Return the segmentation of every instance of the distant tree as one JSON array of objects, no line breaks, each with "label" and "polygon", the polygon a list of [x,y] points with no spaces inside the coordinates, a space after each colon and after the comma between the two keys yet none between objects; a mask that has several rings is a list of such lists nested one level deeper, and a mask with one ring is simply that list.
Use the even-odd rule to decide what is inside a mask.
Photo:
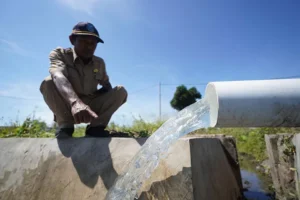
[{"label": "distant tree", "polygon": [[201,99],[202,95],[197,90],[195,87],[188,89],[183,85],[181,85],[177,87],[174,95],[173,98],[170,103],[172,107],[173,108],[179,111],[192,104],[196,102],[196,99]]}]

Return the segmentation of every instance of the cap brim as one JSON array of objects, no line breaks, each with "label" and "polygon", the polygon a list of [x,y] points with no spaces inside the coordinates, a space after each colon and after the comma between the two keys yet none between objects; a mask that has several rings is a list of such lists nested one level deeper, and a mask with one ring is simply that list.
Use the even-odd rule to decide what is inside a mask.
[{"label": "cap brim", "polygon": [[101,38],[94,34],[90,33],[72,33],[72,35],[80,35],[84,36],[84,35],[88,36],[92,36],[97,38],[98,40],[99,41],[97,42],[104,43],[104,42]]},{"label": "cap brim", "polygon": [[103,43],[105,42],[99,37],[98,38],[98,42]]}]

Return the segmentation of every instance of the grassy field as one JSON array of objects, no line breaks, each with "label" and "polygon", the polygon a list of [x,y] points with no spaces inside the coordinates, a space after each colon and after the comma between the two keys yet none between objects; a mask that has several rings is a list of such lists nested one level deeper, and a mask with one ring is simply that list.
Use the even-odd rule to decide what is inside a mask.
[{"label": "grassy field", "polygon": [[[190,133],[190,135],[205,134],[217,134],[232,135],[236,140],[239,153],[245,153],[250,155],[255,158],[256,161],[261,161],[266,159],[266,148],[264,140],[264,134],[289,133],[300,133],[300,129],[292,128],[258,128],[254,129],[246,128],[209,128],[207,129],[200,129]],[[54,137],[55,130],[55,126],[48,128],[45,122],[35,119],[27,118],[23,123],[19,123],[15,122],[10,124],[6,127],[0,128],[0,138],[20,137],[41,138],[49,138]],[[139,137],[148,137],[160,127],[163,123],[163,121],[146,122],[146,121],[140,118],[134,120],[131,126],[121,126],[117,124],[113,123],[109,124],[108,130],[127,133],[132,136]],[[85,127],[81,126],[77,126],[75,130],[74,137],[80,137],[84,136]]]},{"label": "grassy field", "polygon": [[[28,117],[23,123],[13,122],[6,126],[0,127],[0,138],[19,137],[41,138],[54,137],[55,130],[55,126],[51,127],[47,127],[46,123],[40,120],[36,119],[32,119]],[[114,122],[110,123],[107,129],[111,131],[122,132],[127,133],[132,136],[139,137],[148,137],[158,129],[164,122],[164,121],[147,122],[141,118],[134,120],[131,126],[124,126],[126,125],[121,126],[114,123]],[[85,126],[76,126],[74,131],[73,137],[83,137],[85,134]]]}]

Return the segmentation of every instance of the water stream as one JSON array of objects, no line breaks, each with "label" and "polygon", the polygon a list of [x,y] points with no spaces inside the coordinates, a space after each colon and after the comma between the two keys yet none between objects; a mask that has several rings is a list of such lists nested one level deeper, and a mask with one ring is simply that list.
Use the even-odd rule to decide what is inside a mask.
[{"label": "water stream", "polygon": [[247,154],[243,153],[239,155],[239,159],[240,163],[242,180],[243,184],[243,188],[247,189],[248,190],[244,192],[245,197],[250,200],[271,200],[275,199],[274,196],[274,189],[272,189],[273,182],[271,176],[265,173],[263,169],[258,169],[257,167],[260,163],[256,161],[253,157]]},{"label": "water stream", "polygon": [[241,172],[243,184],[243,187],[247,189],[244,193],[245,198],[249,200],[273,200],[272,196],[271,195],[265,188],[266,187],[263,182],[263,180],[259,177],[258,173],[252,172],[245,170],[242,169]]},{"label": "water stream", "polygon": [[138,197],[137,195],[144,181],[148,179],[153,171],[158,166],[160,159],[164,157],[167,151],[172,144],[181,137],[191,132],[200,128],[204,128],[209,126],[209,106],[206,98],[205,98],[187,107],[179,112],[162,125],[156,132],[152,134],[131,161],[123,174],[119,176],[114,184],[109,191],[106,197],[107,200],[131,200]]}]

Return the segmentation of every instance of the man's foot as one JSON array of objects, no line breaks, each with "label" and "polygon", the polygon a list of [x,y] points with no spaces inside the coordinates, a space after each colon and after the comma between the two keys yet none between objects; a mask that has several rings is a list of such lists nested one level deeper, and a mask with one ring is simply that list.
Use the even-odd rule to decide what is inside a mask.
[{"label": "man's foot", "polygon": [[109,131],[106,131],[105,128],[107,127],[101,126],[91,127],[89,124],[86,128],[86,137],[110,137],[110,135]]},{"label": "man's foot", "polygon": [[57,129],[55,133],[55,137],[58,139],[68,138],[72,137],[72,136],[74,132],[74,127],[72,128],[57,128]]}]

